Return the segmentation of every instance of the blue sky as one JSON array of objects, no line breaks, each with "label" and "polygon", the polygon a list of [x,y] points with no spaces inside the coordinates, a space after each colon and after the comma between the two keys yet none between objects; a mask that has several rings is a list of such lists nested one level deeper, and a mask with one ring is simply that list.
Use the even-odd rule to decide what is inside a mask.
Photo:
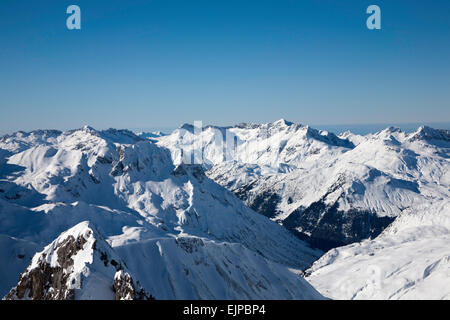
[{"label": "blue sky", "polygon": [[[0,132],[41,128],[75,128],[87,124],[97,128],[171,128],[186,122],[202,120],[204,124],[228,125],[241,122],[266,122],[283,118],[296,122],[318,126],[450,122],[450,0],[422,1],[391,0],[387,1],[276,0],[270,1],[221,0],[189,1],[156,0],[152,1],[99,0],[41,1],[1,0],[0,8]],[[66,8],[73,3],[81,7],[83,29],[70,31],[66,28]],[[382,30],[367,30],[365,9],[371,4],[380,5],[382,15]]]}]

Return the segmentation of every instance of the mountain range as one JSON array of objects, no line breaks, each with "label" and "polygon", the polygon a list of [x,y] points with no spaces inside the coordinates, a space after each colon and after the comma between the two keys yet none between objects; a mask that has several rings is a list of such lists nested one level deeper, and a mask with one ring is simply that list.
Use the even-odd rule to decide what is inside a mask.
[{"label": "mountain range", "polygon": [[[115,280],[123,272],[131,287],[157,299],[283,299],[322,298],[299,274],[323,253],[300,240],[282,227],[248,208],[233,194],[207,177],[199,165],[173,164],[169,151],[126,130],[97,131],[89,127],[79,129],[65,132],[43,130],[26,133],[20,132],[0,138],[2,157],[0,168],[0,252],[2,261],[9,262],[2,266],[0,294],[10,298],[49,298],[98,299],[118,297],[113,289]],[[132,297],[134,293],[119,297]]]},{"label": "mountain range", "polygon": [[169,134],[143,133],[112,129],[100,131],[87,126],[71,131],[41,130],[17,133],[0,137],[0,259],[0,295],[8,299],[352,299],[450,298],[450,253],[447,248],[450,235],[449,171],[450,131],[423,127],[409,133],[391,127],[379,132],[362,136],[347,132],[338,135],[282,120],[265,124],[241,124],[229,127],[184,125]]}]

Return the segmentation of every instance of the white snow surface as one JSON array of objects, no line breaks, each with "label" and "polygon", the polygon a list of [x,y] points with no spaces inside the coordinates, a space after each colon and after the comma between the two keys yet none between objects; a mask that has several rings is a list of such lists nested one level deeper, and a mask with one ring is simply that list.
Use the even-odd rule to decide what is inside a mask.
[{"label": "white snow surface", "polygon": [[[259,254],[238,243],[220,242],[202,238],[192,237],[178,237],[174,239],[162,238],[138,242],[116,248],[127,264],[134,273],[139,275],[141,284],[150,292],[155,294],[158,299],[178,299],[182,297],[190,299],[315,299],[324,299],[321,295],[301,277],[298,269],[292,269],[264,258]],[[140,256],[144,256],[150,263],[143,265]]]},{"label": "white snow surface", "polygon": [[[436,225],[414,226],[406,228],[407,223],[406,219],[400,223],[394,222],[393,226],[402,224],[401,231],[394,232],[390,229],[375,239],[330,250],[307,271],[309,282],[325,296],[334,299],[450,299],[450,236],[449,223],[445,226]],[[450,207],[447,202],[447,213]],[[411,218],[416,221],[416,216]],[[416,224],[413,220],[411,225]]]},{"label": "white snow surface", "polygon": [[[0,138],[0,234],[43,247],[80,222],[88,221],[130,267],[130,273],[142,283],[147,291],[157,298],[195,299],[200,298],[260,298],[287,299],[316,298],[321,297],[299,274],[323,253],[296,238],[282,227],[248,208],[236,196],[205,176],[199,166],[173,165],[169,151],[129,131],[110,129],[102,132],[87,126],[80,129],[65,132],[41,130],[28,133],[20,132]],[[201,239],[205,245],[202,250],[189,253],[175,245],[178,238]],[[0,294],[8,293],[11,279],[18,279],[19,268],[12,268],[2,275]],[[204,275],[216,280],[196,286],[189,276],[199,279]],[[230,263],[225,273],[209,261],[215,256],[221,264]],[[87,252],[75,266],[83,269],[91,262]],[[94,297],[88,293],[97,290],[92,279],[86,285],[92,286],[82,298]],[[153,248],[159,247],[164,256],[153,256]],[[176,277],[177,289],[157,283],[172,283]],[[0,251],[2,262],[12,258]],[[99,284],[103,281],[94,274],[90,279],[97,278]],[[177,267],[184,264],[183,274]],[[150,270],[160,272],[156,277]],[[239,283],[241,287],[234,287],[232,283]]]},{"label": "white snow surface", "polygon": [[[376,145],[359,154],[359,158],[378,167],[393,176],[417,182],[417,188],[420,193],[412,202],[403,197],[398,203],[403,202],[403,210],[398,211],[396,220],[375,239],[368,240],[331,250],[318,260],[307,272],[309,281],[324,295],[333,299],[450,299],[450,228],[449,161],[450,141],[448,132],[422,127],[410,135],[391,128],[377,134],[358,139],[363,146],[369,142]],[[397,146],[392,149],[377,150],[376,146],[380,137]],[[391,153],[401,151],[401,156],[393,158]]]},{"label": "white snow surface", "polygon": [[[397,128],[390,127],[378,133],[361,136],[347,132],[339,136],[330,133],[282,120],[260,125],[244,124],[228,128],[207,126],[199,133],[203,150],[203,163],[209,177],[233,192],[239,192],[245,189],[246,196],[245,203],[250,205],[257,196],[266,193],[274,193],[280,196],[280,200],[277,204],[273,220],[282,221],[297,209],[309,207],[312,203],[324,199],[326,204],[338,203],[338,210],[345,211],[352,209],[373,212],[380,217],[396,217],[406,210],[428,203],[438,202],[449,198],[450,174],[449,152],[450,148],[450,132],[443,130],[438,130],[427,127],[420,127],[416,132],[406,133]],[[194,132],[185,125],[170,135],[160,137],[158,144],[169,148],[176,164],[182,161],[180,149],[194,147]],[[236,136],[237,151],[228,153],[230,157],[225,159],[220,140],[226,130]],[[329,192],[335,185],[340,185],[334,192]]]},{"label": "white snow surface", "polygon": [[[227,161],[219,156],[212,132],[214,127],[204,127],[201,135],[207,175],[236,194],[245,190],[245,201],[248,205],[259,195],[269,191],[280,196],[273,219],[282,222],[299,208],[306,208],[322,198],[328,204],[338,203],[339,210],[346,211],[353,209],[375,212],[380,217],[395,217],[395,221],[376,238],[330,250],[307,271],[308,279],[324,296],[335,299],[450,299],[449,231],[450,227],[450,131],[421,127],[411,134],[392,127],[376,133],[363,136],[345,132],[337,137],[308,127],[280,120],[275,122],[261,125],[241,125],[229,128],[238,138],[240,151]],[[159,138],[159,144],[170,149],[175,162],[181,160],[178,150],[194,138],[191,132],[179,129],[170,135]],[[223,131],[227,128],[216,128]]]},{"label": "white snow surface", "polygon": [[[340,136],[280,120],[273,123],[259,125],[243,124],[229,128],[237,137],[238,151],[225,162],[213,130],[223,132],[227,128],[205,127],[202,132],[206,177],[199,166],[181,164],[180,146],[190,146],[194,138],[188,125],[165,136],[139,137],[126,130],[97,131],[89,127],[65,132],[42,130],[29,133],[20,132],[0,138],[0,247],[1,261],[12,261],[16,251],[3,249],[10,245],[27,254],[45,246],[66,230],[83,221],[89,221],[127,264],[130,274],[137,278],[148,292],[159,299],[247,299],[251,298],[310,299],[321,297],[299,274],[322,254],[296,238],[280,226],[250,209],[232,193],[246,189],[246,203],[268,190],[281,196],[273,220],[281,223],[293,212],[323,198],[327,204],[337,203],[340,210],[367,210],[380,216],[395,217],[395,221],[377,237],[330,250],[307,270],[307,280],[324,296],[335,299],[449,299],[450,181],[450,135],[448,131],[422,127],[410,134],[392,127],[364,137],[347,132]],[[11,267],[2,266],[0,294],[5,294],[25,263],[16,261]]]},{"label": "white snow surface", "polygon": [[5,235],[0,235],[0,256],[2,260],[0,264],[0,274],[5,276],[0,277],[0,287],[2,290],[0,296],[3,296],[8,290],[16,285],[18,280],[17,274],[18,275],[25,270],[30,263],[32,258],[37,251],[41,249],[40,246],[32,242],[19,239]]}]

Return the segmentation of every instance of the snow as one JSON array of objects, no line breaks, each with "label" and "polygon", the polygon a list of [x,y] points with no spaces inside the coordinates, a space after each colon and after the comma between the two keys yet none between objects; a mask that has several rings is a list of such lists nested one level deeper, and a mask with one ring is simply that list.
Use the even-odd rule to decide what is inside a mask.
[{"label": "snow", "polygon": [[[241,197],[248,206],[254,205],[263,194],[274,194],[278,196],[273,212],[266,213],[274,220],[283,223],[298,211],[303,212],[319,200],[330,206],[337,203],[341,214],[355,210],[373,212],[379,217],[389,217],[397,219],[375,239],[360,238],[356,243],[330,250],[308,270],[308,280],[325,296],[336,299],[449,299],[449,244],[450,190],[450,131],[421,127],[411,134],[392,127],[376,133],[363,136],[347,132],[340,135],[338,140],[324,132],[315,131],[310,128],[280,120],[276,122],[262,125],[241,125],[227,129],[237,135],[242,146],[232,159],[223,159],[212,152],[218,148],[213,144],[209,126],[201,132],[202,143],[205,149],[205,168],[209,177]],[[170,149],[175,161],[181,161],[176,151],[194,138],[191,133],[180,130],[159,139],[159,144]],[[312,234],[299,226],[296,230],[302,231],[307,236]],[[286,153],[290,146],[293,153]],[[228,128],[216,128],[222,132]]]},{"label": "snow", "polygon": [[307,272],[309,275],[307,279],[325,296],[335,299],[450,299],[450,250],[448,245],[450,241],[450,201],[447,196],[437,201],[424,203],[404,210],[396,220],[375,239],[334,249],[328,252],[317,261],[313,265]]},{"label": "snow", "polygon": [[[378,133],[361,136],[346,132],[338,137],[330,133],[291,123],[282,119],[272,123],[257,125],[249,125],[245,124],[228,128],[204,127],[199,136],[204,149],[204,167],[208,176],[215,181],[241,197],[248,206],[255,207],[262,196],[276,194],[272,211],[263,213],[281,224],[295,212],[305,210],[320,200],[330,207],[337,203],[337,209],[344,213],[354,210],[374,213],[379,217],[396,217],[406,210],[430,203],[439,202],[449,197],[450,168],[449,163],[450,134],[446,131],[423,127],[412,133],[406,133],[397,128],[390,127]],[[196,136],[188,130],[177,129],[170,135],[160,137],[157,143],[171,150],[175,163],[182,161],[180,150],[190,151]],[[226,135],[225,131],[237,136],[237,152],[225,154],[232,155],[231,159],[226,159],[220,152],[221,145],[216,145],[215,141]]]},{"label": "snow", "polygon": [[399,234],[381,236],[376,239],[335,249],[329,252],[311,267],[311,275],[307,278],[313,286],[325,296],[334,299],[450,299],[450,249],[448,245],[450,241],[449,229],[443,231],[441,227],[427,227],[418,227]]},{"label": "snow", "polygon": [[[134,265],[129,274],[156,292],[149,292],[157,298],[221,297],[248,298],[316,298],[321,296],[297,275],[323,253],[296,238],[283,228],[248,208],[233,194],[211,180],[197,166],[175,165],[168,150],[125,130],[98,131],[87,126],[80,129],[63,132],[38,131],[31,133],[19,133],[0,139],[0,149],[5,157],[0,166],[0,184],[3,191],[0,195],[0,234],[36,243],[45,254],[36,256],[29,268],[35,268],[37,263],[43,259],[55,268],[58,264],[55,248],[70,235],[77,236],[84,230],[97,230],[95,239],[104,238],[128,265]],[[197,259],[209,260],[217,253],[222,261],[233,258],[237,262],[232,277],[209,267],[207,273],[216,280],[197,288],[195,295],[189,287],[173,292],[153,284],[157,279],[148,271],[153,269],[148,259],[155,260],[159,268],[169,271],[184,263],[185,252],[177,247],[167,250],[179,237],[203,239],[208,249],[197,254],[186,267],[190,274],[201,276],[204,266],[196,264]],[[76,298],[111,298],[111,291],[102,290],[115,274],[104,275],[87,243],[86,248],[75,255],[70,285],[77,289]],[[279,281],[264,289],[254,287],[251,281],[243,290],[225,289],[230,281],[241,282],[242,277],[251,276],[241,269],[248,256],[254,255],[254,264],[274,265],[269,269],[254,265],[252,270],[261,277],[274,278],[287,277],[288,282]],[[147,247],[158,242],[161,247],[160,261],[144,252]],[[240,246],[238,251],[216,250],[216,243]],[[19,269],[14,270],[0,277],[18,278]],[[5,287],[0,288],[3,295],[11,288]],[[192,287],[191,282],[179,282]]]},{"label": "snow", "polygon": [[[285,266],[271,261],[237,243],[221,242],[212,241],[204,238],[186,237],[178,237],[174,239],[154,239],[115,248],[124,259],[132,272],[140,275],[142,285],[150,292],[155,293],[157,299],[318,299],[322,298],[311,286],[293,271]],[[144,256],[147,262],[144,266],[141,259],[137,258]]]},{"label": "snow", "polygon": [[[23,274],[24,279],[35,269],[45,268],[42,265],[47,265],[52,268],[62,270],[61,280],[66,282],[60,284],[60,288],[55,288],[50,285],[49,289],[61,296],[68,296],[70,290],[74,290],[75,299],[113,299],[114,295],[111,279],[114,279],[116,268],[110,264],[106,265],[101,257],[106,256],[111,261],[114,259],[120,263],[120,259],[113,251],[97,231],[86,221],[78,224],[61,234],[41,251],[35,254],[30,264]],[[72,245],[72,243],[77,243],[81,246],[78,250],[71,247],[74,251],[69,251],[63,252],[66,245]]]},{"label": "snow", "polygon": [[3,296],[11,288],[17,284],[17,275],[25,270],[30,263],[32,258],[36,251],[40,249],[38,245],[32,242],[19,239],[4,235],[0,235],[0,256],[2,260],[0,264],[0,273],[3,277],[0,277],[0,296]]},{"label": "snow", "polygon": [[[43,261],[58,267],[57,246],[70,236],[81,236],[89,241],[74,256],[68,287],[76,289],[76,299],[114,299],[111,283],[121,275],[110,265],[106,267],[99,255],[102,250],[128,267],[124,271],[158,299],[315,299],[324,296],[335,299],[449,299],[450,176],[450,135],[448,131],[422,127],[412,134],[393,128],[363,136],[348,132],[338,135],[282,120],[266,124],[242,124],[227,128],[208,126],[201,131],[204,162],[200,165],[184,163],[180,149],[192,153],[195,139],[193,126],[185,125],[170,134],[134,134],[130,131],[113,129],[98,131],[90,127],[67,131],[40,130],[28,133],[20,132],[0,138],[0,259],[9,263],[0,265],[0,295],[6,294],[17,281],[20,273],[37,267]],[[324,254],[293,235],[286,228],[314,237],[316,231],[296,222],[295,216],[312,210],[319,202],[347,219],[341,235],[348,245],[332,249]],[[394,220],[381,234],[352,234],[359,230],[348,228],[360,212]],[[227,133],[235,138],[237,150],[223,155],[221,141]],[[324,212],[319,212],[316,227],[328,218]],[[94,242],[99,244],[98,251],[91,249]],[[308,267],[306,280],[301,276]],[[257,213],[248,206],[266,212]]]}]

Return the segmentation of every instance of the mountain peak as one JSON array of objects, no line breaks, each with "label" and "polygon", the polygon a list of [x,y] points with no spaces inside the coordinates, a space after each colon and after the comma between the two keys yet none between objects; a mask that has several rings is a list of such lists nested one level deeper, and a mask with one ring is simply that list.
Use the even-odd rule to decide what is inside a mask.
[{"label": "mountain peak", "polygon": [[84,125],[81,129],[82,131],[91,132],[95,132],[96,130],[92,127],[88,125]]},{"label": "mountain peak", "polygon": [[[30,265],[20,277],[18,284],[6,295],[5,299],[37,299],[41,300],[104,299],[131,299],[136,297],[135,286],[131,276],[124,270],[125,265],[109,245],[89,221],[83,221],[61,234],[41,251],[35,254]],[[142,299],[149,296],[142,294]],[[143,294],[146,291],[140,290]]]},{"label": "mountain peak", "polygon": [[414,141],[415,140],[437,140],[450,141],[450,130],[440,129],[436,129],[426,126],[420,126],[412,135],[410,139],[410,140]]},{"label": "mountain peak", "polygon": [[295,123],[288,121],[283,118],[280,119],[272,123],[270,123],[274,126],[289,126]]},{"label": "mountain peak", "polygon": [[398,127],[390,126],[383,130],[383,132],[390,133],[402,132],[402,130]]}]

